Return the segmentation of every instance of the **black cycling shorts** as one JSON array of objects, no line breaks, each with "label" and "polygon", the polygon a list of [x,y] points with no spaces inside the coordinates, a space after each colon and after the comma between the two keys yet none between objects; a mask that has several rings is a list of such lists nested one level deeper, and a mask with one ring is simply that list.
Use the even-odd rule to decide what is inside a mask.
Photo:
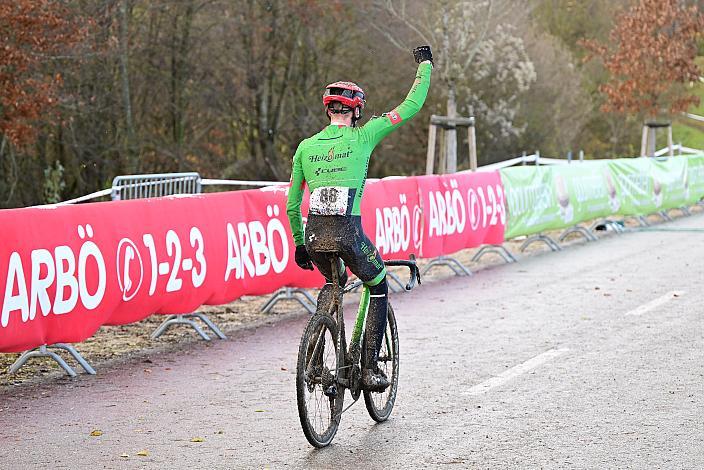
[{"label": "black cycling shorts", "polygon": [[338,253],[344,263],[361,281],[370,286],[378,285],[385,277],[386,273],[383,261],[378,251],[363,231],[360,216],[316,215],[309,215],[305,229],[305,240],[306,248],[313,262],[329,283],[332,279],[332,268],[329,256],[332,250]]}]

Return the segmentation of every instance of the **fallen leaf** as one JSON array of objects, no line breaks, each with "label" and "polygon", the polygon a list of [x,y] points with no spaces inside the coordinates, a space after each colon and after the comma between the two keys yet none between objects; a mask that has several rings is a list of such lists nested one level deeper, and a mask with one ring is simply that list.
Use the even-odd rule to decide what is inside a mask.
[{"label": "fallen leaf", "polygon": [[190,439],[190,442],[204,442],[205,440],[204,438],[200,437],[194,437]]},{"label": "fallen leaf", "polygon": [[136,455],[139,456],[145,457],[149,455],[149,452],[146,450],[142,450],[138,452],[137,451]]},{"label": "fallen leaf", "polygon": [[123,458],[128,458],[129,456],[128,454],[124,453],[119,456]]},{"label": "fallen leaf", "polygon": [[91,431],[90,436],[96,437],[104,435],[102,434],[104,433],[100,430],[94,429],[96,430]]},{"label": "fallen leaf", "polygon": [[224,431],[223,430],[219,430],[214,433],[216,434],[224,434]]},{"label": "fallen leaf", "polygon": [[266,412],[263,410],[255,410],[255,412],[260,413]]}]

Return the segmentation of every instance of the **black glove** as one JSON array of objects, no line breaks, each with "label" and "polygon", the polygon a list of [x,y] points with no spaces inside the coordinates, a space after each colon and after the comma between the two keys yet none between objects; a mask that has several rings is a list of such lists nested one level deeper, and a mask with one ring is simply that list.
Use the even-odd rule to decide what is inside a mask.
[{"label": "black glove", "polygon": [[434,66],[432,54],[430,46],[426,45],[424,46],[420,46],[413,49],[413,53],[416,63],[420,63],[424,61],[429,60]]},{"label": "black glove", "polygon": [[310,257],[306,249],[305,245],[297,245],[295,253],[295,261],[298,266],[302,269],[307,270],[314,270],[313,265]]}]

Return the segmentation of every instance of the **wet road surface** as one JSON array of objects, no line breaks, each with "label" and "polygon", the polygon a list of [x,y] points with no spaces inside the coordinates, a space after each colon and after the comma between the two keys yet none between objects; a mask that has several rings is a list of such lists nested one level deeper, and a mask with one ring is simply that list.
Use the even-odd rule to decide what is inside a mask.
[{"label": "wet road surface", "polygon": [[704,289],[704,216],[697,215],[659,226],[662,230],[623,234],[481,271],[472,278],[452,278],[424,285],[410,293],[392,295],[399,325],[401,369],[398,400],[390,421],[377,426],[367,415],[362,400],[345,413],[333,445],[320,451],[311,448],[301,432],[296,409],[294,376],[297,346],[306,321],[305,316],[233,335],[228,340],[189,346],[181,351],[99,369],[97,377],[81,376],[76,380],[55,380],[0,395],[0,467],[5,468],[452,468],[561,467],[704,468]]}]

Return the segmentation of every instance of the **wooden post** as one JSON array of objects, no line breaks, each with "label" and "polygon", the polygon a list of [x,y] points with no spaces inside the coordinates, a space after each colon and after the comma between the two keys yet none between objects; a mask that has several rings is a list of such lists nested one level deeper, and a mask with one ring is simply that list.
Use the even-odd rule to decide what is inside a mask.
[{"label": "wooden post", "polygon": [[[456,140],[453,154],[448,154],[451,149],[448,146],[448,134],[456,132],[456,127],[467,127],[469,134],[468,141],[470,156],[470,167],[473,171],[477,168],[476,147],[476,136],[474,132],[474,117],[453,117],[432,115],[430,121],[431,126],[441,127],[442,133],[440,137],[440,153],[438,165],[438,174],[458,171],[457,170]],[[426,164],[426,171],[428,167]]]},{"label": "wooden post", "polygon": [[433,174],[434,170],[435,151],[437,130],[437,126],[431,123],[429,126],[428,143],[427,155],[426,166],[426,174],[428,175]]},{"label": "wooden post", "polygon": [[647,154],[648,129],[648,126],[644,123],[642,131],[641,149],[640,156],[644,158]]},{"label": "wooden post", "polygon": [[656,128],[652,126],[649,126],[647,153],[649,157],[653,157],[655,156],[656,146]]},{"label": "wooden post", "polygon": [[669,156],[672,157],[674,156],[673,140],[672,133],[672,126],[671,123],[668,127],[668,142]]},{"label": "wooden post", "polygon": [[446,133],[443,127],[440,137],[440,148],[438,166],[438,174],[444,174],[447,172],[446,161]]},{"label": "wooden post", "polygon": [[472,116],[471,121],[471,125],[468,126],[468,141],[469,149],[470,171],[477,171],[477,163],[476,140],[476,135],[475,130],[474,119]]}]

